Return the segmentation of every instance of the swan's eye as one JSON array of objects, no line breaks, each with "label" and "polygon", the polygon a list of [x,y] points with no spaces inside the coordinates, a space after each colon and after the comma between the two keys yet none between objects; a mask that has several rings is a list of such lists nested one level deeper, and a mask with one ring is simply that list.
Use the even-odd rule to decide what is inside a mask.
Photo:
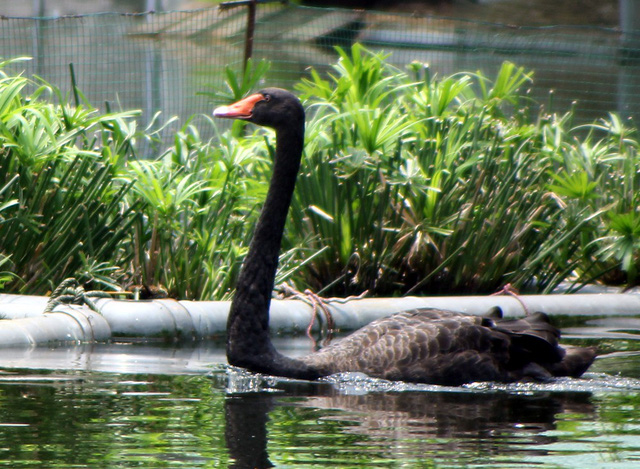
[{"label": "swan's eye", "polygon": [[271,100],[271,96],[268,94],[264,94],[263,96],[265,101],[268,102]]}]

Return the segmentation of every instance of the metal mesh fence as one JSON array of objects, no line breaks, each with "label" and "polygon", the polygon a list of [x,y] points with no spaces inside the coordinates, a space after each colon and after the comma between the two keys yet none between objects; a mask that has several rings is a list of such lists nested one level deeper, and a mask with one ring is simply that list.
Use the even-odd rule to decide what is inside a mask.
[{"label": "metal mesh fence", "polygon": [[[308,73],[310,65],[324,71],[336,60],[335,45],[346,47],[356,41],[373,50],[383,50],[392,54],[389,61],[400,66],[415,60],[429,63],[434,73],[441,76],[463,71],[480,71],[491,77],[503,61],[509,60],[534,72],[533,99],[562,113],[575,101],[578,121],[590,121],[614,111],[627,116],[640,117],[640,34],[597,27],[517,27],[474,21],[371,12],[268,4],[258,6],[253,51],[253,58],[269,60],[272,64],[267,81],[271,84],[287,87]],[[34,60],[14,66],[18,72],[23,68],[27,75],[38,75],[69,93],[71,84],[69,64],[73,67],[78,86],[91,104],[102,108],[106,102],[114,109],[142,109],[145,121],[158,110],[167,116],[178,115],[183,122],[189,116],[210,111],[212,103],[198,92],[223,88],[225,66],[239,70],[243,62],[247,8],[238,7],[222,10],[217,8],[138,14],[109,13],[56,18],[3,18],[0,22],[0,50],[4,58],[29,55]]]},{"label": "metal mesh fence", "polygon": [[224,40],[234,35],[241,12],[222,13],[216,9],[198,11],[131,15],[113,13],[52,19],[8,18],[1,23],[0,40],[4,57],[29,56],[33,58],[32,62],[22,63],[13,68],[25,67],[26,75],[37,75],[56,85],[67,95],[71,90],[71,76],[69,64],[73,64],[74,74],[79,88],[91,104],[99,107],[108,102],[113,108],[142,109],[147,120],[155,112],[160,110],[169,115],[188,116],[206,111],[205,99],[195,93],[206,89],[209,83],[220,83],[223,66],[241,61],[236,42]]}]

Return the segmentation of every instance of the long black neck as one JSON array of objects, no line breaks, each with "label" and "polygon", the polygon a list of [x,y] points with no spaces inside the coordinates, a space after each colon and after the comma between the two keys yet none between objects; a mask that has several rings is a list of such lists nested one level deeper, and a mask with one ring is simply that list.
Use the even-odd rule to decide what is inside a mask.
[{"label": "long black neck", "polygon": [[258,372],[298,378],[312,379],[316,377],[315,373],[299,361],[293,360],[279,354],[273,346],[269,337],[269,310],[283,234],[289,208],[301,159],[304,137],[304,122],[292,123],[291,127],[278,129],[276,135],[276,153],[269,190],[252,239],[249,250],[239,276],[236,292],[231,305],[227,326],[227,357],[230,364]]}]

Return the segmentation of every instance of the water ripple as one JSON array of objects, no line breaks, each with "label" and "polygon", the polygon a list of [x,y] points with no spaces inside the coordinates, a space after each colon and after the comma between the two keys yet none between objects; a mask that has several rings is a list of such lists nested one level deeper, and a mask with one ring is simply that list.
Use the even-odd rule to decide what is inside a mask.
[{"label": "water ripple", "polygon": [[322,379],[314,383],[252,373],[242,369],[232,367],[228,367],[226,372],[227,376],[227,382],[226,391],[233,394],[263,392],[281,392],[282,385],[294,385],[319,386],[328,385],[333,389],[344,395],[363,395],[375,393],[422,392],[488,393],[495,392],[507,392],[515,394],[530,394],[542,392],[556,392],[560,393],[573,392],[593,393],[623,391],[640,391],[640,379],[609,375],[605,373],[587,373],[581,378],[558,378],[546,383],[530,382],[504,383],[490,382],[477,382],[458,387],[391,381],[370,377],[362,373],[352,372],[336,374]]}]

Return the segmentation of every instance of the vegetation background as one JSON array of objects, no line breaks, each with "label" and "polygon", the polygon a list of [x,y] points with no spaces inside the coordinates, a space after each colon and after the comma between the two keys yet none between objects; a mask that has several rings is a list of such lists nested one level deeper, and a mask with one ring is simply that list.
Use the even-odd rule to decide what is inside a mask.
[{"label": "vegetation background", "polygon": [[[331,296],[368,293],[372,295],[492,293],[505,284],[547,293],[566,280],[576,287],[593,281],[629,285],[637,284],[640,217],[637,212],[638,144],[636,128],[615,115],[589,125],[573,126],[571,109],[550,115],[526,96],[533,75],[507,61],[494,78],[467,72],[447,77],[432,76],[429,67],[415,62],[405,71],[390,66],[383,54],[374,54],[357,45],[350,50],[339,50],[340,58],[327,77],[314,72],[295,86],[307,109],[307,143],[283,250],[278,281]],[[50,84],[4,73],[0,78],[0,278],[4,291],[43,295],[69,275],[97,288],[128,288],[131,284],[164,285],[173,296],[185,299],[221,299],[230,297],[266,189],[274,143],[273,133],[238,122],[225,129],[207,117],[216,137],[204,141],[198,128],[188,120],[176,134],[170,147],[156,149],[161,156],[150,160],[140,149],[161,145],[157,135],[167,123],[157,118],[145,129],[137,128],[134,111],[98,113],[77,91],[72,97],[61,96]],[[257,87],[269,64],[249,63],[243,79],[228,70],[226,92],[215,98],[234,101]]]}]

